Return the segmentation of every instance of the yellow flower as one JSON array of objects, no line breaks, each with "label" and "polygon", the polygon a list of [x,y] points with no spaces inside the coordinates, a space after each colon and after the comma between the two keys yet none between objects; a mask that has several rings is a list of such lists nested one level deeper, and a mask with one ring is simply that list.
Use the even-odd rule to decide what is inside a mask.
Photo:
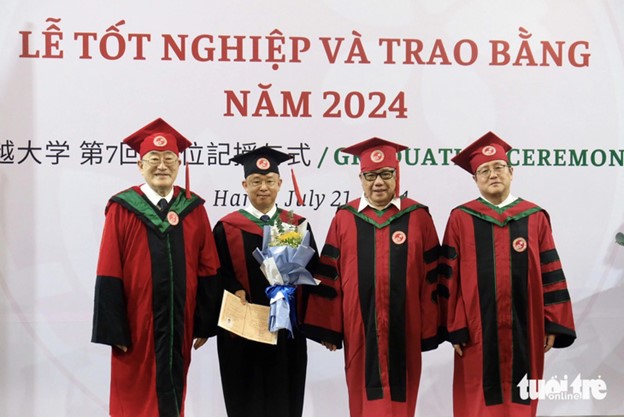
[{"label": "yellow flower", "polygon": [[290,230],[280,234],[275,237],[275,239],[270,242],[269,246],[288,246],[296,248],[301,244],[302,238],[301,234],[294,230]]}]

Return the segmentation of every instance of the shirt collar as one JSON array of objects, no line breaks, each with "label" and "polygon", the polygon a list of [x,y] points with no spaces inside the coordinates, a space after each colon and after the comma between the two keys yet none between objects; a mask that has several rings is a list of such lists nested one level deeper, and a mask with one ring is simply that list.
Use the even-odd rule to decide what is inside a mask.
[{"label": "shirt collar", "polygon": [[250,205],[245,208],[245,212],[246,211],[255,217],[259,219],[262,216],[266,214],[271,219],[276,212],[277,210],[277,205],[274,205],[267,213],[263,213],[255,208],[254,206],[250,204]]},{"label": "shirt collar", "polygon": [[[366,207],[370,206],[371,208],[375,209],[369,202],[365,195],[366,194],[362,194],[358,208],[358,212],[359,212],[363,211]],[[401,200],[399,197],[395,197],[381,210],[384,210],[390,206],[390,205],[394,205],[399,211],[401,208]]]},{"label": "shirt collar", "polygon": [[483,197],[484,199],[494,206],[501,208],[505,207],[510,204],[514,202],[517,198],[511,194],[509,194],[507,198],[502,202],[499,204],[495,204],[491,202]]},{"label": "shirt collar", "polygon": [[160,199],[165,198],[169,204],[173,196],[173,190],[174,192],[173,186],[170,191],[165,197],[161,196],[148,185],[145,183],[140,186],[141,191],[145,194],[151,203],[157,206]]}]

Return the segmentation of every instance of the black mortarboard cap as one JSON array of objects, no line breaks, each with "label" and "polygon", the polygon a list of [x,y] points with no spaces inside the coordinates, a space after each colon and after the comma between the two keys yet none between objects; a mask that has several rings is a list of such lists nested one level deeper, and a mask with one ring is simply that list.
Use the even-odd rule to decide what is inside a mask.
[{"label": "black mortarboard cap", "polygon": [[292,158],[292,156],[288,154],[279,151],[267,146],[263,146],[231,158],[231,161],[243,165],[245,178],[252,174],[256,173],[264,175],[272,172],[280,174],[279,173],[278,165]]}]

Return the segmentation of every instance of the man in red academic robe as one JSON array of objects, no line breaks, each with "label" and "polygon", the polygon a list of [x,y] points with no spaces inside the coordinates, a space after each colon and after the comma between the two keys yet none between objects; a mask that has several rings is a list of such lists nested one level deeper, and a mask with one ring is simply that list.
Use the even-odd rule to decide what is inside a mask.
[{"label": "man in red academic robe", "polygon": [[[277,345],[264,344],[237,336],[222,328],[218,328],[217,341],[222,386],[228,417],[298,417],[302,416],[307,365],[307,349],[306,340],[295,321],[292,338],[287,329],[278,330]],[[268,306],[270,301],[265,291],[270,285],[260,269],[260,264],[252,255],[254,249],[262,247],[264,225],[274,225],[279,218],[285,224],[300,225],[305,219],[299,215],[279,209],[275,202],[282,183],[278,165],[290,159],[290,155],[265,146],[234,157],[232,161],[243,165],[245,178],[242,184],[249,198],[249,205],[245,208],[226,215],[215,225],[214,234],[221,264],[220,275],[223,280],[224,289],[238,296],[243,304],[247,302]],[[317,288],[303,284],[295,289],[295,307],[299,319],[305,307],[306,293]],[[306,265],[307,270],[313,271],[318,259],[317,253]],[[310,247],[317,250],[309,225]]]},{"label": "man in red academic robe", "polygon": [[488,132],[452,159],[455,163],[473,175],[482,197],[454,208],[448,221],[441,250],[440,281],[438,294],[448,338],[456,350],[453,387],[454,415],[458,417],[527,417],[536,415],[537,400],[532,401],[519,385],[523,379],[542,379],[545,353],[552,347],[566,347],[573,343],[575,335],[571,303],[564,275],[552,235],[548,214],[537,205],[512,195],[510,189],[513,173],[506,154],[511,147],[492,132]]},{"label": "man in red academic robe", "polygon": [[341,347],[344,341],[345,370],[348,388],[350,415],[354,417],[412,417],[415,411],[421,371],[421,352],[436,348],[438,344],[438,307],[436,303],[437,265],[439,243],[437,234],[427,207],[411,199],[399,197],[399,165],[396,154],[407,147],[377,138],[373,138],[341,150],[360,157],[363,196],[339,208],[330,226],[317,271],[317,278],[335,290],[337,296],[310,295],[304,330],[308,337],[322,343],[331,351]]},{"label": "man in red academic robe", "polygon": [[187,373],[191,358],[191,346],[200,347],[208,337],[215,334],[219,302],[215,299],[216,275],[219,263],[208,217],[200,197],[173,184],[181,163],[178,154],[191,144],[162,119],[157,119],[123,141],[140,154],[138,165],[146,184],[130,188],[115,195],[108,202],[97,270],[92,342],[112,345],[110,415],[114,417],[183,417]]}]

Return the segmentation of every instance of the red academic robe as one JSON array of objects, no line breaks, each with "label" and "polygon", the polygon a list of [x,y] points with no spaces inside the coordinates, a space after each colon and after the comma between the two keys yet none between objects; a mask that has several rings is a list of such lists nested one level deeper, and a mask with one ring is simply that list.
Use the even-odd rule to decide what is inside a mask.
[{"label": "red academic robe", "polygon": [[127,352],[112,348],[110,407],[110,415],[116,417],[166,417],[183,416],[187,373],[191,358],[191,346],[194,337],[208,337],[215,334],[219,302],[214,299],[217,271],[219,264],[214,241],[203,200],[194,194],[186,200],[184,191],[176,186],[170,208],[163,213],[151,203],[138,187],[133,187],[112,197],[106,209],[106,217],[98,261],[92,342],[128,346]]},{"label": "red academic robe", "polygon": [[539,379],[543,377],[544,354],[544,335],[557,334],[554,347],[568,347],[576,337],[570,299],[560,260],[556,250],[547,213],[535,204],[519,199],[504,208],[498,208],[479,198],[456,208],[451,213],[444,236],[441,254],[439,297],[448,340],[452,343],[466,343],[462,357],[455,355],[453,391],[454,415],[458,417],[519,417],[536,415],[537,400],[523,399],[518,384],[526,375],[528,379]]},{"label": "red academic robe", "polygon": [[[307,364],[307,341],[297,327],[293,328],[294,338],[288,338],[286,330],[279,330],[277,345],[264,344],[239,337],[219,328],[217,335],[217,343],[222,385],[228,417],[293,417],[302,416]],[[278,216],[286,223],[301,224],[305,219],[297,215],[278,209],[274,216],[266,223],[241,210],[226,215],[215,225],[214,234],[221,263],[220,275],[225,289],[233,293],[244,288],[248,302],[269,306],[269,300],[264,291],[269,285],[252,253],[257,248],[262,248],[264,224],[273,225]],[[303,285],[296,288],[296,305],[298,317],[302,317],[308,292],[316,290],[313,286]],[[316,253],[305,268],[313,272],[318,259]],[[316,250],[314,238],[308,224],[308,231],[311,235],[310,246]]]},{"label": "red academic robe", "polygon": [[326,341],[341,347],[344,340],[345,369],[348,388],[350,415],[354,417],[367,417],[414,416],[421,371],[421,351],[435,349],[438,344],[438,308],[436,302],[437,268],[439,241],[432,219],[426,207],[409,198],[402,198],[400,211],[393,205],[380,212],[370,207],[358,212],[359,198],[339,208],[330,226],[317,271],[317,278],[335,290],[335,297],[310,296],[304,327],[307,336],[319,342]]}]

